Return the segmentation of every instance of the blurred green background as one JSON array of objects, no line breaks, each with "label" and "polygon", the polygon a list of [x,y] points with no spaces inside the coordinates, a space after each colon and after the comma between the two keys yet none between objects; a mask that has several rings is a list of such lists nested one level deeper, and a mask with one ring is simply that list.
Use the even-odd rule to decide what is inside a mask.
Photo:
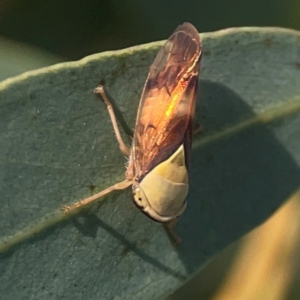
[{"label": "blurred green background", "polygon": [[249,1],[231,0],[154,0],[150,1],[136,0],[63,0],[0,0],[0,35],[12,41],[17,41],[44,51],[57,57],[61,60],[75,60],[96,52],[117,49],[157,40],[166,39],[179,24],[185,21],[193,23],[200,32],[213,31],[235,26],[278,26],[299,29],[300,25],[299,15],[300,9],[300,1],[290,0],[253,0]]}]

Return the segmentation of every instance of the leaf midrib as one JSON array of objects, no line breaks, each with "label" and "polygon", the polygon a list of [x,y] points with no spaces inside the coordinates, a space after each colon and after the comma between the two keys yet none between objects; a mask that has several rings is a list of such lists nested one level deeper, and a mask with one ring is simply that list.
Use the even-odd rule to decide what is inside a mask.
[{"label": "leaf midrib", "polygon": [[[263,112],[255,115],[237,124],[224,128],[221,132],[216,132],[195,140],[192,147],[195,149],[203,147],[220,140],[248,129],[249,127],[261,124],[268,124],[280,119],[290,116],[300,111],[300,97],[275,107],[271,107]],[[37,234],[67,219],[80,212],[80,210],[78,210],[66,215],[59,209],[51,213],[47,214],[38,221],[33,222],[21,231],[17,232],[13,235],[5,237],[0,240],[0,253],[4,253],[8,251],[13,247],[22,242],[31,238]],[[96,201],[98,202],[106,199],[106,197],[103,197]]]}]

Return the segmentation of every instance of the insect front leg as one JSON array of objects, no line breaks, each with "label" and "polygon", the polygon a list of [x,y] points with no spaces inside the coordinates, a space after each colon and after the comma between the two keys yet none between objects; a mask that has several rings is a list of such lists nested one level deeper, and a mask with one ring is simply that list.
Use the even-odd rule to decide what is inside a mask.
[{"label": "insect front leg", "polygon": [[130,180],[124,180],[124,181],[117,183],[110,187],[92,196],[79,201],[69,206],[67,205],[62,206],[61,208],[64,212],[66,214],[70,213],[70,212],[75,210],[88,204],[111,192],[115,190],[121,190],[125,189],[129,186],[132,185],[132,181]]},{"label": "insect front leg", "polygon": [[182,241],[182,240],[176,233],[174,229],[179,219],[179,217],[176,218],[168,222],[163,224],[165,229],[167,232],[172,243],[176,246],[178,246]]},{"label": "insect front leg", "polygon": [[120,133],[118,125],[116,119],[113,107],[106,94],[103,86],[101,85],[99,85],[96,89],[95,87],[94,93],[99,94],[100,94],[107,107],[108,112],[110,116],[110,117],[117,140],[121,151],[124,155],[129,156],[130,152],[130,148],[125,144]]}]

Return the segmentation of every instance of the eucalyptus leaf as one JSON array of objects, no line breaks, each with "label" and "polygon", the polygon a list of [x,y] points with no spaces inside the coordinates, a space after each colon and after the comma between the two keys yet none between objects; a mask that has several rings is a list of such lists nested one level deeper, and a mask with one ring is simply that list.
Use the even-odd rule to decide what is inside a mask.
[{"label": "eucalyptus leaf", "polygon": [[64,204],[71,204],[124,179],[126,160],[119,150],[106,107],[92,91],[101,81],[119,112],[125,140],[130,144],[131,139],[126,134],[134,125],[140,94],[150,66],[162,42],[158,42],[117,51],[94,55],[77,62],[65,63],[27,73],[0,83],[0,189],[1,193],[0,228],[0,299],[154,299],[167,296],[188,279],[211,258],[229,244],[267,219],[300,185],[300,32],[276,28],[235,28],[201,35],[203,42],[203,53],[199,85],[197,117],[205,129],[204,133],[194,138],[188,207],[175,229],[184,242],[175,248],[161,225],[150,220],[133,205],[130,189],[113,193],[84,210],[72,215],[64,215],[60,208]]},{"label": "eucalyptus leaf", "polygon": [[1,81],[10,77],[15,76],[27,71],[51,65],[59,62],[63,59],[60,58],[35,48],[31,46],[13,41],[0,36],[0,81]]}]

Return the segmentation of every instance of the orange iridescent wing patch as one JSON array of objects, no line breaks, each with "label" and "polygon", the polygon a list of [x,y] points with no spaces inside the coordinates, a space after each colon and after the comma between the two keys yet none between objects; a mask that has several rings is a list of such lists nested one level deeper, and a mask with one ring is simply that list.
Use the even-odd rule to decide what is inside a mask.
[{"label": "orange iridescent wing patch", "polygon": [[130,165],[133,169],[128,171],[133,173],[138,181],[142,179],[151,169],[169,157],[183,142],[186,148],[190,148],[192,129],[192,121],[194,116],[197,86],[201,52],[201,44],[198,32],[190,23],[184,23],[176,29],[159,52],[150,69],[140,102],[136,123],[131,156]]}]

